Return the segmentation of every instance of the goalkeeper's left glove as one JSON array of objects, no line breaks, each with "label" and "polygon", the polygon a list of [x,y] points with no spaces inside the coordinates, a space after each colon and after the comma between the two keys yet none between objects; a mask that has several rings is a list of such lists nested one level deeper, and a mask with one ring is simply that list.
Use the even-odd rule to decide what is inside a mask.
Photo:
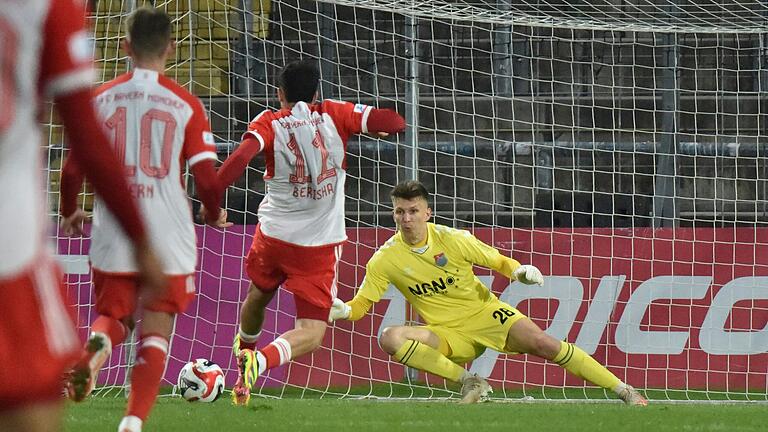
[{"label": "goalkeeper's left glove", "polygon": [[334,298],[330,311],[328,319],[328,322],[333,322],[339,319],[347,319],[351,312],[351,307],[341,300],[337,298]]},{"label": "goalkeeper's left glove", "polygon": [[530,285],[533,284],[543,285],[543,278],[542,274],[538,268],[532,265],[522,265],[513,272],[514,278],[524,284]]}]

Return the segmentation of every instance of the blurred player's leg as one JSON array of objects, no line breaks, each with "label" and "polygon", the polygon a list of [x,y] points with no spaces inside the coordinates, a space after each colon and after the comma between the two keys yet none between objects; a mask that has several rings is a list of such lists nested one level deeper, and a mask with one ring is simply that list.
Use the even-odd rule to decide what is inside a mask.
[{"label": "blurred player's leg", "polygon": [[94,389],[99,371],[111,354],[113,348],[123,342],[128,332],[127,328],[123,321],[129,321],[136,307],[136,294],[138,290],[136,278],[132,276],[108,274],[93,268],[93,280],[96,309],[99,315],[92,325],[90,334],[79,359],[71,371],[67,384],[67,392],[71,400],[78,402],[84,400]]},{"label": "blurred player's leg", "polygon": [[99,371],[111,354],[113,348],[123,342],[127,333],[127,328],[121,321],[105,316],[99,316],[93,323],[91,333],[82,353],[81,357],[73,368],[67,383],[67,391],[71,400],[78,402],[83,400],[93,391]]},{"label": "blurred player's leg", "polygon": [[108,337],[104,333],[98,332],[92,332],[86,344],[81,357],[71,371],[67,384],[67,392],[70,399],[76,402],[82,401],[93,391],[99,371],[106,360],[111,354],[112,346]]},{"label": "blurred player's leg", "polygon": [[10,412],[6,412],[0,411],[0,431],[29,432],[56,432],[62,430],[61,423],[61,416],[63,405],[60,401],[52,401],[54,402],[41,403],[17,409]]},{"label": "blurred player's leg", "polygon": [[65,288],[62,275],[54,261],[46,256],[41,256],[33,268],[14,276],[0,281],[0,363],[5,371],[0,374],[0,431],[61,431],[61,377],[71,366],[78,354],[79,342],[70,311],[64,304]]},{"label": "blurred player's leg", "polygon": [[156,399],[165,365],[168,349],[168,341],[173,328],[174,314],[163,312],[145,310],[142,321],[141,328],[142,333],[136,358],[131,377],[131,390],[126,411],[126,415],[120,426],[119,431],[136,432],[141,430],[142,423],[148,416]]}]

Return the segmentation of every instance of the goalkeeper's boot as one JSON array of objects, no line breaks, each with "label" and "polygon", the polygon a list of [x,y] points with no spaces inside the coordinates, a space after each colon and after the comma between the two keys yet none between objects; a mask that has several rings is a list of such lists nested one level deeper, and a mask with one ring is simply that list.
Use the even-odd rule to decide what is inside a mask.
[{"label": "goalkeeper's boot", "polygon": [[470,404],[484,401],[489,399],[489,394],[492,393],[492,388],[486,380],[476,374],[471,374],[462,380],[462,384],[461,395],[462,397],[459,403],[464,404]]},{"label": "goalkeeper's boot", "polygon": [[648,402],[639,392],[630,385],[626,385],[624,389],[618,392],[618,397],[625,402],[625,404],[632,406],[647,406]]},{"label": "goalkeeper's boot", "polygon": [[237,381],[232,390],[232,400],[234,405],[245,406],[248,404],[251,394],[251,390],[258,377],[258,362],[255,351],[248,349],[243,349],[238,352],[237,357],[238,371],[239,373]]},{"label": "goalkeeper's boot", "polygon": [[71,400],[78,402],[83,401],[94,389],[99,370],[111,353],[112,346],[108,336],[99,332],[92,332],[86,344],[85,351],[80,360],[76,363],[71,372],[66,386],[68,395]]}]

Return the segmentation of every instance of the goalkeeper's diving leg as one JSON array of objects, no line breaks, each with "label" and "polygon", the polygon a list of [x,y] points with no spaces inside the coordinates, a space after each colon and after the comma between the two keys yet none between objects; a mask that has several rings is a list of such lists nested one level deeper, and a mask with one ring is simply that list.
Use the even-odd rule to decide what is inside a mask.
[{"label": "goalkeeper's diving leg", "polygon": [[505,348],[507,352],[532,354],[558,364],[572,374],[599,386],[612,391],[628,405],[646,406],[648,402],[640,393],[631,386],[624,383],[610,371],[576,345],[555,339],[547,334],[527,317],[518,321],[510,327]]}]

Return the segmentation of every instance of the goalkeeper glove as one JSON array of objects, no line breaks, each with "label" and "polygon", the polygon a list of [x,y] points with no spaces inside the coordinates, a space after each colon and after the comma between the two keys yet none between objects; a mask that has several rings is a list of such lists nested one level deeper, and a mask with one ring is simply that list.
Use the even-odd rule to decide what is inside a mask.
[{"label": "goalkeeper glove", "polygon": [[538,268],[532,265],[522,265],[513,272],[514,278],[524,284],[530,285],[533,284],[543,285],[543,278],[542,274]]},{"label": "goalkeeper glove", "polygon": [[328,319],[329,322],[333,322],[339,319],[347,319],[349,316],[351,311],[351,307],[341,300],[337,298],[334,298],[330,311]]}]

